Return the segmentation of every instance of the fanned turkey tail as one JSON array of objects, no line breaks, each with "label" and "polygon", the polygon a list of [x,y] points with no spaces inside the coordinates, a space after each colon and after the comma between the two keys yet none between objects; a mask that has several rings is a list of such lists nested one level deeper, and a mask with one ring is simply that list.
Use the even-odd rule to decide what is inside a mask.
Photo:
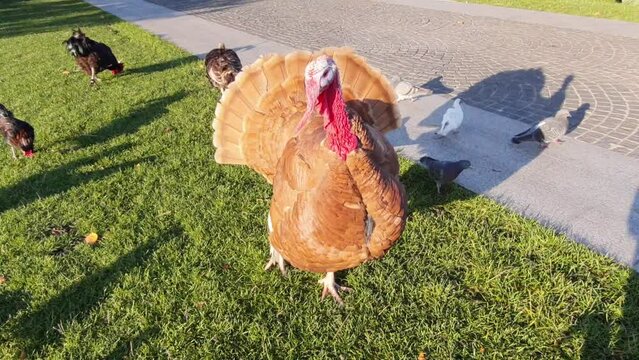
[{"label": "fanned turkey tail", "polygon": [[216,109],[216,116],[212,125],[214,131],[213,144],[216,148],[215,161],[221,164],[247,165],[265,177],[272,184],[277,162],[288,140],[295,135],[295,128],[306,109],[306,96],[304,86],[304,71],[307,64],[313,59],[322,54],[327,54],[333,57],[340,71],[343,94],[349,108],[358,112],[366,123],[383,132],[390,131],[400,126],[400,119],[396,104],[396,96],[392,87],[386,78],[376,69],[367,64],[364,58],[357,55],[349,48],[327,48],[315,53],[296,51],[285,56],[279,55],[269,55],[263,56],[252,64],[243,69],[221,98]]}]

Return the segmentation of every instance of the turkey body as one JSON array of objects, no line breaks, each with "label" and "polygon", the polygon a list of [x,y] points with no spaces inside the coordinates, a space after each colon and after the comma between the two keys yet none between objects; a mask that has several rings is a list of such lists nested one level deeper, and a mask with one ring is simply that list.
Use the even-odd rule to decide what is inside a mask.
[{"label": "turkey body", "polygon": [[[297,268],[314,272],[333,272],[354,267],[368,260],[382,256],[399,237],[404,227],[405,194],[399,179],[399,164],[396,154],[384,136],[362,121],[358,113],[351,118],[354,128],[358,129],[360,142],[369,145],[367,149],[359,150],[359,154],[343,161],[323,144],[326,138],[321,117],[317,116],[300,135],[289,140],[278,163],[274,183],[273,196],[270,213],[273,230],[269,238],[271,245],[278,250],[287,261]],[[368,199],[384,196],[385,216],[377,220],[369,211],[377,204],[367,204]],[[375,231],[383,233],[383,239],[378,239],[380,234],[375,235]]]},{"label": "turkey body", "polygon": [[[213,142],[216,147],[215,159],[218,163],[247,165],[265,177],[273,186],[273,195],[268,218],[271,260],[266,267],[277,264],[284,273],[284,259],[299,269],[328,274],[324,281],[324,295],[329,292],[341,303],[337,290],[345,290],[334,283],[334,272],[354,267],[368,260],[382,257],[400,237],[406,221],[406,195],[399,178],[399,165],[397,155],[383,133],[398,127],[400,121],[394,90],[380,72],[367,65],[364,59],[345,48],[330,48],[317,53],[297,52],[285,56],[273,55],[265,56],[244,69],[223,95],[216,111]],[[319,77],[321,73],[315,73],[316,79],[310,82],[306,71],[316,63],[319,71],[330,68],[333,76]],[[323,84],[323,88],[314,94],[312,83]],[[316,97],[320,108],[314,109]]]}]

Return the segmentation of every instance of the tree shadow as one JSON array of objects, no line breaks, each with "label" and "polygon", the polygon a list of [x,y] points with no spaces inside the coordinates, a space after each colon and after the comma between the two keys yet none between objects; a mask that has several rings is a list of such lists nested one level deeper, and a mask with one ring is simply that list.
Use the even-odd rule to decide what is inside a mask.
[{"label": "tree shadow", "polygon": [[185,56],[180,58],[174,59],[167,61],[148,65],[140,67],[131,68],[127,68],[124,73],[121,74],[120,77],[125,77],[138,74],[145,75],[160,72],[177,67],[179,67],[193,63],[199,61],[198,57],[192,56]]},{"label": "tree shadow", "polygon": [[100,307],[121,280],[126,274],[143,267],[145,262],[158,250],[162,243],[181,236],[184,230],[173,223],[169,228],[164,230],[156,237],[139,245],[134,249],[119,257],[114,263],[91,274],[66,289],[34,311],[18,319],[12,330],[13,336],[22,342],[23,348],[27,353],[38,353],[50,345],[59,343],[63,338],[62,332],[68,322],[82,322],[94,310]]},{"label": "tree shadow", "polygon": [[13,318],[19,311],[27,307],[30,298],[29,294],[25,292],[20,290],[14,291],[3,291],[0,287],[0,328],[7,322]]},{"label": "tree shadow", "polygon": [[131,148],[131,144],[122,144],[106,151],[87,157],[76,160],[39,174],[32,175],[16,184],[0,189],[0,213],[16,207],[26,205],[34,201],[42,199],[71,189],[80,185],[106,177],[111,174],[126,168],[132,167],[141,162],[148,161],[151,157],[125,162],[102,169],[93,171],[88,173],[79,171],[82,167],[90,165],[99,161],[104,158],[114,156],[122,152],[127,149]]},{"label": "tree shadow", "polygon": [[[82,148],[106,142],[124,134],[131,134],[135,132],[145,125],[165,115],[168,111],[168,106],[185,98],[188,93],[184,91],[179,91],[172,95],[159,98],[150,101],[126,115],[113,120],[105,126],[91,133],[86,134],[82,134],[72,139],[75,142]],[[62,141],[68,141],[71,139],[63,139]]]},{"label": "tree shadow", "polygon": [[0,38],[4,38],[57,31],[67,29],[72,25],[77,27],[106,25],[115,23],[119,20],[86,3],[73,0],[64,0],[43,3],[18,0],[2,0],[0,7]]}]

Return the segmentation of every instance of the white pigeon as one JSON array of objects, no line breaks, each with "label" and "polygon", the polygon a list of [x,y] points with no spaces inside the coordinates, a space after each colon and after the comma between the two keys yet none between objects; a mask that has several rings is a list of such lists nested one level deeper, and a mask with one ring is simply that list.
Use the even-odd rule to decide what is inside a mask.
[{"label": "white pigeon", "polygon": [[401,80],[399,77],[395,76],[391,79],[391,83],[394,85],[394,89],[397,96],[398,101],[408,100],[413,101],[422,96],[432,95],[433,92],[430,90],[418,87],[406,81]]},{"label": "white pigeon", "polygon": [[454,102],[453,106],[447,110],[443,116],[440,129],[437,133],[442,136],[447,136],[451,132],[455,132],[459,129],[462,124],[464,115],[463,111],[460,105],[461,99],[457,98]]}]

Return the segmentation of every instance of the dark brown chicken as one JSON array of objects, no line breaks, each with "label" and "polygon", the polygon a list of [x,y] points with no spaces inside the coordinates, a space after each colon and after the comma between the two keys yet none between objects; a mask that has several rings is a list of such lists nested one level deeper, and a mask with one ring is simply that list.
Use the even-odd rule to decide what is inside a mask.
[{"label": "dark brown chicken", "polygon": [[226,49],[224,44],[220,43],[217,48],[210,51],[205,58],[205,65],[207,77],[213,86],[223,91],[235,80],[235,76],[241,71],[242,65],[238,55],[231,49]]},{"label": "dark brown chicken", "polygon": [[73,31],[72,36],[65,41],[68,52],[75,58],[76,63],[85,73],[91,77],[90,84],[93,85],[97,80],[96,74],[105,70],[111,70],[112,74],[116,75],[120,73],[124,70],[124,65],[117,60],[110,47],[102,43],[93,40],[88,37],[79,29]]},{"label": "dark brown chicken", "polygon": [[0,132],[11,149],[14,159],[17,159],[15,149],[18,148],[22,151],[25,157],[32,157],[34,153],[34,147],[35,133],[33,127],[28,123],[14,117],[13,113],[7,109],[4,105],[0,104]]}]

